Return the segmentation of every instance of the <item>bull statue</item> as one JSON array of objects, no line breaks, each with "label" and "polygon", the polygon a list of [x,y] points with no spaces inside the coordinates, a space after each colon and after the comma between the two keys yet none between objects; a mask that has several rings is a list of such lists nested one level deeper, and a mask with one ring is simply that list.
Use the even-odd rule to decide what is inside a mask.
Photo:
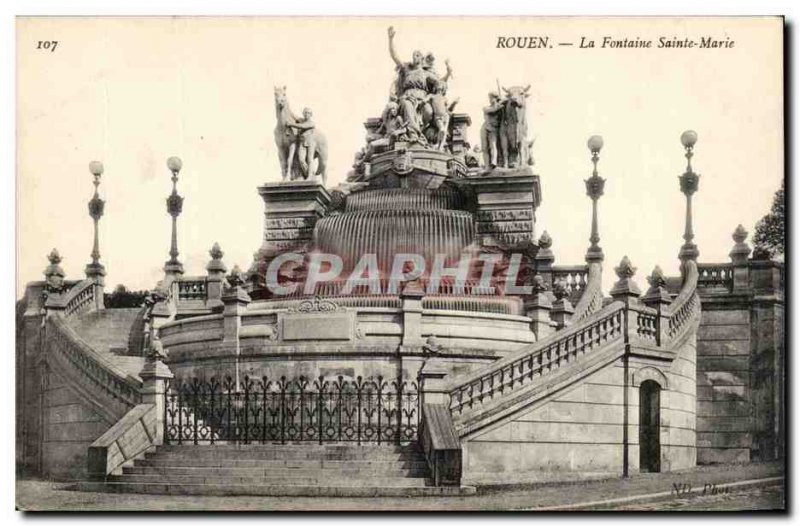
[{"label": "bull statue", "polygon": [[530,85],[525,87],[515,86],[502,89],[505,94],[503,99],[497,91],[489,94],[489,105],[484,110],[485,121],[481,129],[481,147],[484,157],[484,164],[488,171],[497,167],[504,168],[517,168],[534,163],[531,154],[531,148],[533,141],[527,139],[528,130],[526,112],[526,100],[529,95]]},{"label": "bull statue", "polygon": [[526,114],[526,100],[529,96],[530,84],[525,87],[515,86],[503,89],[505,96],[500,134],[500,147],[505,166],[509,168],[517,168],[528,164],[529,158],[529,142],[527,138],[528,128]]}]

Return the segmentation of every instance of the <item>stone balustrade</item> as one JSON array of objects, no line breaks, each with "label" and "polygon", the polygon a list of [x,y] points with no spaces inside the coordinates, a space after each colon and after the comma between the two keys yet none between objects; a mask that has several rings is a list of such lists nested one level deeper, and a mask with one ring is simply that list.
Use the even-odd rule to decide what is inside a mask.
[{"label": "stone balustrade", "polygon": [[60,315],[47,317],[46,324],[47,337],[43,339],[49,355],[57,359],[62,374],[68,375],[85,388],[90,388],[95,395],[95,400],[107,410],[109,414],[118,418],[122,416],[125,412],[141,402],[141,381],[116,366],[93,349],[79,337]]},{"label": "stone balustrade", "polygon": [[63,313],[65,317],[69,317],[93,310],[96,306],[95,291],[95,280],[87,279],[76,284],[66,293],[64,310]]},{"label": "stone balustrade", "polygon": [[[522,350],[515,352],[464,377],[455,378],[448,389],[450,410],[457,420],[472,419],[487,406],[510,405],[509,394],[518,393],[566,365],[614,346],[621,347],[624,342],[646,347],[661,347],[671,352],[676,343],[699,318],[699,300],[697,294],[697,269],[694,261],[688,261],[685,266],[686,273],[682,290],[664,312],[641,304],[634,287],[614,296],[617,300],[593,314],[588,315],[581,322],[550,335]],[[666,338],[662,338],[662,322],[667,324]],[[629,275],[619,283],[630,280]],[[474,421],[469,427],[475,428]]]},{"label": "stone balustrade", "polygon": [[698,278],[698,288],[708,288],[721,287],[729,291],[733,290],[734,274],[734,269],[732,264],[697,264]]},{"label": "stone balustrade", "polygon": [[488,366],[465,378],[458,378],[456,384],[449,389],[449,405],[451,412],[459,414],[502,396],[507,392],[530,383],[598,348],[622,340],[624,329],[623,316],[624,308],[621,303],[614,303],[582,324],[570,327],[534,344],[524,351],[515,353]]}]

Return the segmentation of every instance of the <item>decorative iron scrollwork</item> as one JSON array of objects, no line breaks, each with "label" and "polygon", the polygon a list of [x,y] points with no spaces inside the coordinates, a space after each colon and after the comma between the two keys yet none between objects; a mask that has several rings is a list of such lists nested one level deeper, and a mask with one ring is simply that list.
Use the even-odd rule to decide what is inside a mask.
[{"label": "decorative iron scrollwork", "polygon": [[165,442],[169,444],[262,443],[311,442],[402,443],[416,441],[419,423],[419,397],[416,383],[397,379],[389,382],[382,377],[346,379],[342,376],[330,381],[321,376],[313,380],[302,376],[295,379],[245,378],[237,384],[232,378],[203,380],[195,379],[171,385],[165,401]]}]

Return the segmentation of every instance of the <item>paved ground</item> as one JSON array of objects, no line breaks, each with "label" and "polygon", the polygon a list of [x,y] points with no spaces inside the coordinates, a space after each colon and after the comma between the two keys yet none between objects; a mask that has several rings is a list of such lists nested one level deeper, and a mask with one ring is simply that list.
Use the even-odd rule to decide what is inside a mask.
[{"label": "paved ground", "polygon": [[[707,510],[775,510],[784,508],[783,465],[771,463],[760,464],[704,466],[691,470],[662,474],[638,474],[630,478],[591,482],[516,488],[479,488],[479,495],[467,497],[389,498],[205,497],[95,493],[66,490],[67,484],[36,480],[22,480],[17,483],[16,502],[19,510],[162,510],[166,511],[189,510],[234,510],[247,511],[286,510],[377,511],[400,510],[440,511],[493,510],[665,510],[684,511]],[[645,498],[632,500],[637,495]]]}]

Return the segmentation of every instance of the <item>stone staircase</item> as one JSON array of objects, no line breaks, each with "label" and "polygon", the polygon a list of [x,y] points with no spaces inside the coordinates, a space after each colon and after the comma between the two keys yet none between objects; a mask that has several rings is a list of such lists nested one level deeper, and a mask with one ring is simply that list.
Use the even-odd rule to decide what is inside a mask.
[{"label": "stone staircase", "polygon": [[[70,318],[69,323],[74,330],[90,347],[137,379],[143,363],[143,357],[130,354],[132,335],[135,339],[141,337],[133,331],[134,326],[138,326],[141,332],[141,322],[142,312],[140,308],[127,308],[123,309],[109,309],[84,313]],[[135,343],[141,346],[140,340]]]},{"label": "stone staircase", "polygon": [[361,497],[374,496],[452,496],[472,494],[476,490],[470,487],[432,486],[428,478],[429,470],[423,454],[416,445],[396,445],[304,444],[285,445],[271,444],[245,445],[218,444],[214,445],[174,445],[162,446],[125,468],[121,475],[111,475],[102,487],[105,491],[181,495],[333,496]]}]

